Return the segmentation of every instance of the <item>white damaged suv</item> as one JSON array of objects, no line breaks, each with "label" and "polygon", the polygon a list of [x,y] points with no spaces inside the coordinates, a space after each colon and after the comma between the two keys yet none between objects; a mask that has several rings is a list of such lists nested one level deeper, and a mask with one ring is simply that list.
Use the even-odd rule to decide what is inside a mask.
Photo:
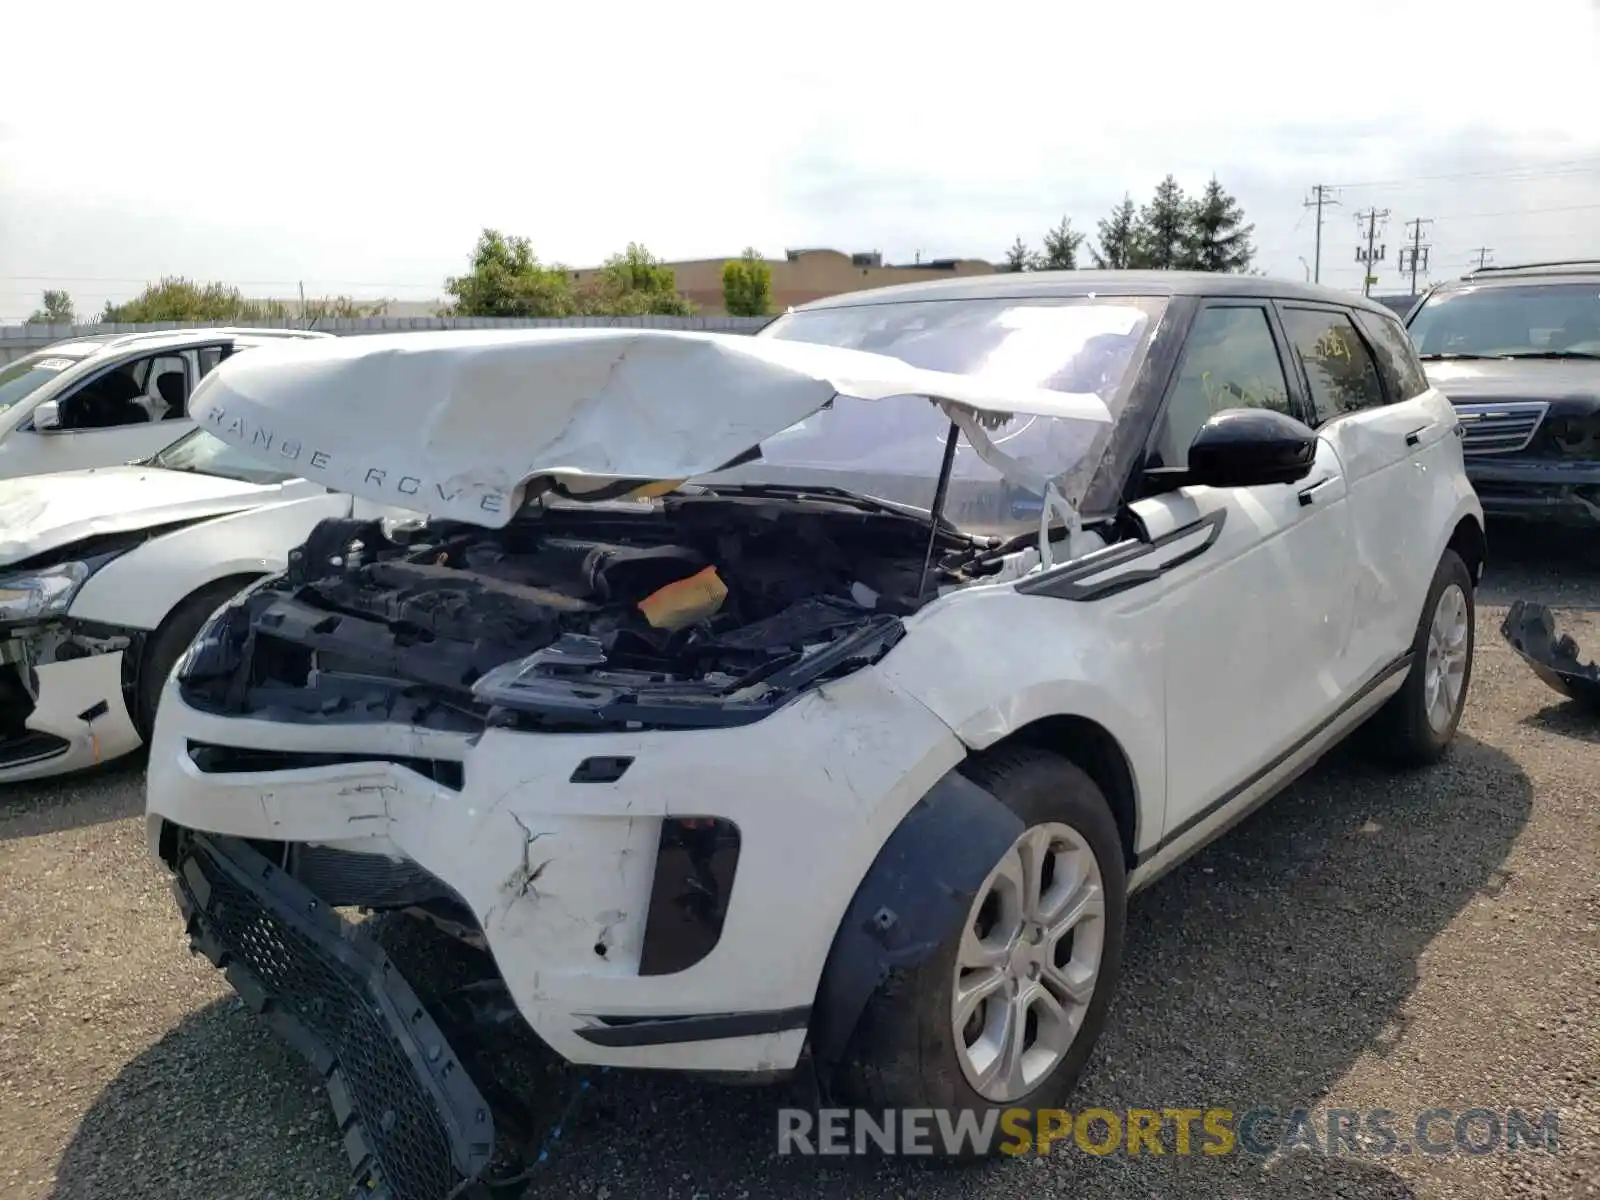
[{"label": "white damaged suv", "polygon": [[1451,743],[1467,696],[1485,533],[1449,402],[1428,384],[1394,315],[1358,296],[1233,275],[1075,273],[993,276],[844,296],[786,314],[754,338],[618,329],[378,336],[266,348],[224,363],[195,392],[190,411],[218,438],[369,501],[428,513],[419,521],[325,521],[273,576],[218,611],[169,678],[156,723],[147,802],[151,847],[170,868],[193,943],[324,1072],[361,1184],[409,1200],[450,1197],[488,1168],[495,1124],[442,1009],[426,1007],[379,947],[336,909],[408,910],[483,948],[482,985],[572,1063],[767,1076],[810,1062],[837,1091],[874,1107],[1060,1107],[1092,1050],[1117,978],[1128,896],[1244,816],[1358,726],[1397,760],[1428,763]]}]

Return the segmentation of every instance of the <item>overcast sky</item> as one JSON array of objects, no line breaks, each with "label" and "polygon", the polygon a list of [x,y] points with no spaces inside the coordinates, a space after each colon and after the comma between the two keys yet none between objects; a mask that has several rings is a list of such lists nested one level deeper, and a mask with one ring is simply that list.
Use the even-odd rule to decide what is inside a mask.
[{"label": "overcast sky", "polygon": [[200,3],[75,0],[69,6],[11,5],[0,85],[0,320],[26,316],[45,287],[67,287],[80,312],[95,312],[164,273],[232,282],[253,296],[307,294],[433,299],[486,225],[529,236],[543,260],[590,266],[633,239],[668,259],[731,255],[751,243],[771,257],[797,246],[998,259],[1018,234],[1033,242],[1064,214],[1088,232],[1126,190],[1141,201],[1167,171],[1196,189],[1214,172],[1255,222],[1261,268],[1300,279],[1313,255],[1315,218],[1301,205],[1316,182],[1340,187],[1323,227],[1322,281],[1359,287],[1357,212],[1388,208],[1379,292],[1406,290],[1394,267],[1406,220],[1428,216],[1434,277],[1458,273],[1482,244],[1501,262],[1600,253],[1600,0],[1310,2],[964,3],[810,0],[798,5],[616,2],[610,4]]}]

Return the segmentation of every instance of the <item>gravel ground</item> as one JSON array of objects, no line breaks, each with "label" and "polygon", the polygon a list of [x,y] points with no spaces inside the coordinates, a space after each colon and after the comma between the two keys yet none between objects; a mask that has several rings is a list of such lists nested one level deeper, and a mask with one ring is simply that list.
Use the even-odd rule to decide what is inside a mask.
[{"label": "gravel ground", "polygon": [[[1497,567],[1480,596],[1479,653],[1460,744],[1439,768],[1397,778],[1339,751],[1286,794],[1141,897],[1132,913],[1124,981],[1077,1101],[1085,1107],[1384,1107],[1408,1116],[1430,1107],[1560,1109],[1560,1153],[1355,1156],[1090,1157],[1068,1147],[1048,1157],[942,1170],[913,1163],[775,1158],[775,1107],[811,1100],[799,1086],[753,1091],[658,1078],[604,1076],[595,1102],[577,1111],[530,1196],[707,1198],[1094,1195],[1098,1197],[1571,1197],[1600,1194],[1600,722],[1576,714],[1511,655],[1496,632],[1508,598],[1525,594],[1560,606],[1584,648],[1600,655],[1600,552],[1525,546],[1494,536]],[[325,1098],[301,1062],[239,1008],[215,971],[188,955],[165,882],[146,857],[140,820],[143,774],[135,767],[0,795],[0,1196],[327,1199],[342,1196],[346,1170]]]}]

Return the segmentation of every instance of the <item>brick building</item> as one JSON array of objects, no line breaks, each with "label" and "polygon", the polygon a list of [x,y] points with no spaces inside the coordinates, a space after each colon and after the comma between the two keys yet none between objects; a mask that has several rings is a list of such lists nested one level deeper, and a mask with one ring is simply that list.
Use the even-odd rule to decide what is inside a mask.
[{"label": "brick building", "polygon": [[[978,259],[942,259],[910,264],[885,264],[877,252],[847,254],[829,249],[789,250],[783,259],[766,260],[772,275],[772,310],[781,314],[787,307],[842,293],[939,278],[995,273],[995,265]],[[677,289],[706,315],[724,314],[722,272],[728,257],[666,263],[674,272]],[[572,271],[575,286],[596,275],[598,267]]]}]

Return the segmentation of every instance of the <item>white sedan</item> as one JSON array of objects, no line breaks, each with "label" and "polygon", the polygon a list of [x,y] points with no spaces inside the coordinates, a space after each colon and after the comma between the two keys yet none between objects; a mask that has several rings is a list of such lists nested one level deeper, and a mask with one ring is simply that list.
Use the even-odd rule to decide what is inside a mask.
[{"label": "white sedan", "polygon": [[194,429],[142,463],[0,480],[0,783],[58,774],[103,763],[132,752],[148,739],[165,677],[209,614],[254,579],[283,569],[287,553],[324,517],[349,515],[360,502],[233,449],[205,431]]}]

